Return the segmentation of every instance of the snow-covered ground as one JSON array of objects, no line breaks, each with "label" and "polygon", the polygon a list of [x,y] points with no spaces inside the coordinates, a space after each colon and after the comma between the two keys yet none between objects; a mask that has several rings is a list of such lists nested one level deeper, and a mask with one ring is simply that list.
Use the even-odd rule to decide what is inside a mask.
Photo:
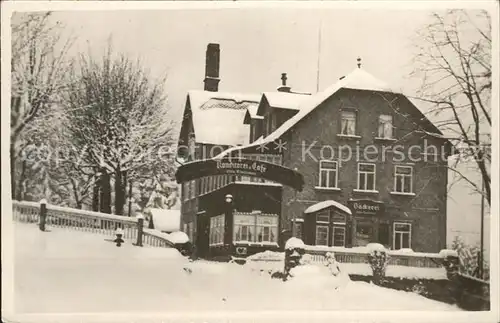
[{"label": "snow-covered ground", "polygon": [[328,284],[315,284],[315,276],[306,276],[306,280],[283,282],[257,270],[252,270],[252,266],[201,261],[191,262],[180,256],[176,250],[163,248],[135,247],[128,242],[118,248],[104,236],[62,229],[54,229],[50,232],[40,232],[35,225],[15,223],[14,227],[15,243],[15,275],[14,279],[16,312],[28,313],[41,312],[115,312],[224,311],[251,310],[255,311],[276,310],[448,310],[456,311],[457,307],[430,300],[415,294],[378,287],[366,283],[349,281],[338,289],[334,289]]}]

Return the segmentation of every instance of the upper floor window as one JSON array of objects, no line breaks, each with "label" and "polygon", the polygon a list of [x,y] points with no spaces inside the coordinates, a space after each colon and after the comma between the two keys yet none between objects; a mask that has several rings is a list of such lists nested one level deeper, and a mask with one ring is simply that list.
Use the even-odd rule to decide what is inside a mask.
[{"label": "upper floor window", "polygon": [[358,189],[360,190],[371,191],[375,190],[375,164],[359,163],[358,166]]},{"label": "upper floor window", "polygon": [[356,112],[352,111],[342,111],[341,114],[341,133],[342,135],[355,136],[356,134]]},{"label": "upper floor window", "polygon": [[338,163],[335,161],[321,160],[319,163],[319,186],[327,188],[337,188],[338,180]]},{"label": "upper floor window", "polygon": [[394,190],[395,192],[404,193],[412,193],[412,185],[413,171],[413,167],[411,166],[395,166],[394,185]]},{"label": "upper floor window", "polygon": [[274,130],[276,127],[276,117],[273,113],[269,113],[267,116],[267,135],[271,134]]},{"label": "upper floor window", "polygon": [[388,139],[392,139],[393,137],[393,119],[392,115],[380,115],[379,118],[378,137],[381,138]]}]

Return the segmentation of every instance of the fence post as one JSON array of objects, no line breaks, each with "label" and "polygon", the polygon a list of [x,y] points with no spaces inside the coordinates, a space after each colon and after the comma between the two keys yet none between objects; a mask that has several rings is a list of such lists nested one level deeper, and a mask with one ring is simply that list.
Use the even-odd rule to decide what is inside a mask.
[{"label": "fence post", "polygon": [[142,213],[137,213],[136,215],[137,221],[138,219],[137,226],[138,230],[136,246],[143,246],[142,241],[143,232],[144,222],[144,215],[143,217]]},{"label": "fence post", "polygon": [[40,199],[40,215],[39,228],[41,231],[45,231],[46,217],[47,213],[47,209],[46,204],[47,206],[47,201],[46,199],[42,199],[41,201]]}]

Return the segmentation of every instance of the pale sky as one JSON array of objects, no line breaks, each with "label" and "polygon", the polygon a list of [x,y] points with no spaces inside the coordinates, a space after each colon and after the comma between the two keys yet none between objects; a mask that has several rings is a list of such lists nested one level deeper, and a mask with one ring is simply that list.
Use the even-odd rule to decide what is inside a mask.
[{"label": "pale sky", "polygon": [[[188,89],[203,89],[205,54],[207,44],[211,42],[220,43],[221,53],[219,91],[236,92],[253,92],[274,91],[281,81],[280,77],[283,72],[288,73],[288,83],[295,91],[316,92],[316,78],[318,59],[318,32],[321,24],[320,78],[319,89],[324,89],[355,68],[357,56],[362,57],[362,68],[405,94],[413,94],[420,80],[409,78],[412,57],[416,54],[411,43],[416,31],[427,22],[431,11],[422,10],[340,9],[258,9],[249,9],[216,9],[128,11],[88,11],[56,12],[54,18],[60,20],[77,38],[71,52],[86,52],[90,47],[94,52],[101,53],[105,50],[108,37],[112,36],[115,52],[127,52],[132,57],[140,57],[144,65],[155,75],[168,74],[166,88],[175,121],[179,123]],[[471,196],[467,190],[455,189],[448,204],[449,231],[467,231],[472,240],[477,240],[479,229],[479,198]]]},{"label": "pale sky", "polygon": [[182,110],[186,94],[189,89],[203,89],[205,46],[212,41],[221,45],[220,82],[219,91],[250,92],[274,91],[280,83],[281,73],[288,72],[288,83],[297,91],[316,92],[316,78],[318,58],[318,31],[322,20],[320,68],[320,90],[325,88],[356,67],[356,57],[362,57],[362,67],[378,78],[406,92],[413,90],[419,80],[407,79],[413,54],[411,39],[416,29],[426,22],[430,11],[400,11],[328,9],[229,9],[99,12],[60,12],[54,15],[78,36],[73,51],[86,51],[89,47],[98,52],[103,50],[108,38],[111,34],[116,51],[129,53],[133,57],[140,57],[146,67],[156,74],[167,73],[168,77],[166,88],[171,106],[178,114]]}]

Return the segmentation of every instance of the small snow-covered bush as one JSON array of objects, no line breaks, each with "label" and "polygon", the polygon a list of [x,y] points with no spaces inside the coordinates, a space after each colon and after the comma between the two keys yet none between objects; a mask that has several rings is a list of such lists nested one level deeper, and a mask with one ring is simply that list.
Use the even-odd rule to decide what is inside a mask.
[{"label": "small snow-covered bush", "polygon": [[285,250],[301,249],[305,249],[305,245],[303,241],[300,239],[295,237],[291,237],[293,238],[288,239],[285,245]]},{"label": "small snow-covered bush", "polygon": [[293,268],[302,264],[302,258],[305,253],[305,245],[302,240],[294,237],[288,239],[285,245],[285,251],[284,274],[284,281],[290,276],[290,272]]},{"label": "small snow-covered bush", "polygon": [[373,273],[373,280],[375,284],[379,284],[384,277],[389,259],[388,251],[383,245],[376,243],[371,243],[366,246],[369,251],[368,256],[368,260]]},{"label": "small snow-covered bush", "polygon": [[[474,277],[481,278],[479,274],[479,264],[481,260],[480,253],[480,247],[476,245],[470,245],[465,243],[461,238],[457,236],[454,239],[451,246],[456,255],[459,259],[459,270],[460,272]],[[483,264],[483,271],[484,271],[482,279],[489,280],[489,265],[487,261],[484,256],[482,260]]]},{"label": "small snow-covered bush", "polygon": [[453,279],[458,274],[459,270],[459,259],[458,252],[455,250],[442,249],[439,254],[442,258],[443,256],[443,266],[446,270],[447,275],[448,279]]}]

